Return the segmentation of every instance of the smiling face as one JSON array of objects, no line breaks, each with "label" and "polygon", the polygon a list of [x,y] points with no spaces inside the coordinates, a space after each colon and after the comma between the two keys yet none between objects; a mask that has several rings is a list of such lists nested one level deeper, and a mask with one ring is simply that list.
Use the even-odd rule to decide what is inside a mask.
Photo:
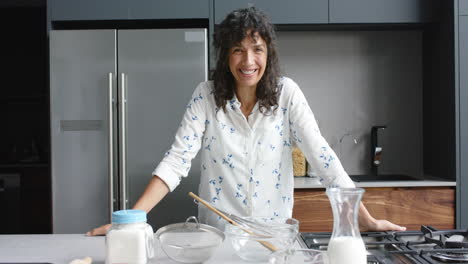
[{"label": "smiling face", "polygon": [[230,48],[229,53],[229,68],[236,82],[236,88],[255,88],[258,83],[264,74],[267,62],[267,46],[265,42],[258,33],[255,33],[252,38],[250,32],[247,32],[247,37],[243,39],[240,43]]}]

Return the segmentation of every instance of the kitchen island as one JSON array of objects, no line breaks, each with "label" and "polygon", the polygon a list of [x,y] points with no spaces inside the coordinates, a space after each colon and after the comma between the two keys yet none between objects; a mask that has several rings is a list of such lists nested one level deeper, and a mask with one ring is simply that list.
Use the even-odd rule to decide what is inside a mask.
[{"label": "kitchen island", "polygon": [[[51,235],[0,235],[0,263],[42,263],[67,264],[74,259],[80,259],[88,256],[92,258],[94,264],[101,264],[105,263],[105,237],[90,237],[80,234],[53,234]],[[228,239],[226,239],[211,259],[203,263],[217,263],[232,264],[245,263],[234,252]],[[155,257],[148,263],[169,264],[176,264],[177,262],[170,260],[161,249],[158,240],[155,243]]]}]

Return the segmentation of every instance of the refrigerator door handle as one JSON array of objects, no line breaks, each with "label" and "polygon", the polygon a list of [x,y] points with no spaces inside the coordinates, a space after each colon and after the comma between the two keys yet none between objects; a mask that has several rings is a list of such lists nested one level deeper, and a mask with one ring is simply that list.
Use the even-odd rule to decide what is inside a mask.
[{"label": "refrigerator door handle", "polygon": [[121,199],[120,210],[127,210],[127,197],[126,192],[127,188],[126,183],[127,183],[126,166],[126,111],[127,77],[125,73],[121,73],[120,106],[120,144],[121,150],[119,153],[120,161],[119,159],[120,169],[120,195]]},{"label": "refrigerator door handle", "polygon": [[114,210],[114,195],[113,188],[114,184],[113,180],[114,176],[114,166],[113,159],[114,155],[113,134],[113,95],[113,74],[111,71],[108,75],[109,82],[108,93],[108,118],[109,122],[108,133],[108,159],[109,157],[108,165],[108,169],[109,175],[108,173],[109,185],[109,221],[113,220],[112,219],[112,213]]}]

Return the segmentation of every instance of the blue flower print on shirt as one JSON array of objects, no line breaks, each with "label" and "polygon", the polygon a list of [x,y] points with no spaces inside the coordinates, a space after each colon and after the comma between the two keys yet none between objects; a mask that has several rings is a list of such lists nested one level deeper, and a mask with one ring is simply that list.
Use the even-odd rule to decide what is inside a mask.
[{"label": "blue flower print on shirt", "polygon": [[241,198],[244,196],[242,195],[238,192],[237,191],[235,197],[237,198]]},{"label": "blue flower print on shirt", "polygon": [[282,196],[283,203],[285,203],[287,197],[286,196]]},{"label": "blue flower print on shirt", "polygon": [[190,102],[187,106],[188,109],[191,109],[192,104]]},{"label": "blue flower print on shirt", "polygon": [[295,129],[293,132],[293,140],[296,142],[302,143],[302,139],[297,136],[297,132]]},{"label": "blue flower print on shirt", "polygon": [[226,126],[227,125],[221,122],[220,123],[221,128],[223,131]]},{"label": "blue flower print on shirt", "polygon": [[271,151],[274,151],[276,147],[274,145],[270,144],[270,147]]},{"label": "blue flower print on shirt", "polygon": [[210,123],[210,121],[209,120],[205,120],[205,125],[209,125]]},{"label": "blue flower print on shirt", "polygon": [[267,200],[266,202],[269,207],[271,204],[271,200]]},{"label": "blue flower print on shirt", "polygon": [[201,92],[198,96],[194,97],[193,101],[194,103],[198,101],[198,100],[202,100],[203,99],[203,95],[202,97]]},{"label": "blue flower print on shirt", "polygon": [[274,217],[278,217],[280,215],[276,212],[273,213]]},{"label": "blue flower print on shirt", "polygon": [[240,191],[243,185],[241,184],[237,184],[237,190]]},{"label": "blue flower print on shirt", "polygon": [[257,192],[255,192],[252,197],[257,198],[258,198],[258,196]]},{"label": "blue flower print on shirt", "polygon": [[218,197],[213,197],[212,199],[212,203],[213,203],[217,202],[215,201],[220,199]]},{"label": "blue flower print on shirt", "polygon": [[183,136],[184,139],[188,141],[190,138],[190,136]]},{"label": "blue flower print on shirt", "polygon": [[212,179],[209,181],[209,184],[216,185],[216,180]]},{"label": "blue flower print on shirt", "polygon": [[196,121],[197,119],[198,121],[198,117],[196,116],[192,116],[192,120]]},{"label": "blue flower print on shirt", "polygon": [[277,183],[275,186],[276,189],[280,189],[279,188],[281,184]]},{"label": "blue flower print on shirt", "polygon": [[164,156],[168,156],[170,153],[170,151],[167,151]]},{"label": "blue flower print on shirt", "polygon": [[220,195],[219,194],[222,189],[220,188],[215,187],[217,188],[215,188],[216,194],[216,195]]},{"label": "blue flower print on shirt", "polygon": [[220,176],[218,177],[219,181],[219,183],[220,185],[223,181],[224,177]]},{"label": "blue flower print on shirt", "polygon": [[288,108],[282,107],[281,108],[281,109],[284,115],[286,115],[287,109]]},{"label": "blue flower print on shirt", "polygon": [[243,202],[244,205],[247,205],[247,199],[244,199]]},{"label": "blue flower print on shirt", "polygon": [[256,187],[258,187],[260,185],[260,181],[257,180],[255,183],[256,183]]},{"label": "blue flower print on shirt", "polygon": [[327,153],[327,148],[325,147],[321,147],[321,150],[322,152],[319,157],[320,158],[324,161],[323,164],[324,164],[324,168],[327,169],[329,168],[330,164],[335,158]]},{"label": "blue flower print on shirt", "polygon": [[252,183],[254,181],[253,177],[250,177],[249,179],[249,183]]},{"label": "blue flower print on shirt", "polygon": [[291,143],[290,138],[288,141],[284,140],[283,142],[283,146],[291,147]]},{"label": "blue flower print on shirt", "polygon": [[230,132],[231,134],[235,132],[235,129],[234,128],[230,128]]},{"label": "blue flower print on shirt", "polygon": [[184,159],[182,159],[182,164],[186,164],[188,162]]},{"label": "blue flower print on shirt", "polygon": [[232,154],[228,154],[225,159],[224,157],[223,160],[223,164],[227,164],[229,168],[233,169],[235,168],[233,164],[233,162],[231,162],[231,159],[233,155]]}]

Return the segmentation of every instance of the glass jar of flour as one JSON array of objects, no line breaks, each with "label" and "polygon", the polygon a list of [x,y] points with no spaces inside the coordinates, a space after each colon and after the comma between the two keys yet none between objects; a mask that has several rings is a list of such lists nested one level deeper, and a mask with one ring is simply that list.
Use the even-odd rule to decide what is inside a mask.
[{"label": "glass jar of flour", "polygon": [[149,259],[153,258],[154,254],[154,236],[152,228],[146,221],[146,212],[141,210],[120,210],[112,213],[112,226],[108,231],[106,235],[106,264],[146,264]]}]

